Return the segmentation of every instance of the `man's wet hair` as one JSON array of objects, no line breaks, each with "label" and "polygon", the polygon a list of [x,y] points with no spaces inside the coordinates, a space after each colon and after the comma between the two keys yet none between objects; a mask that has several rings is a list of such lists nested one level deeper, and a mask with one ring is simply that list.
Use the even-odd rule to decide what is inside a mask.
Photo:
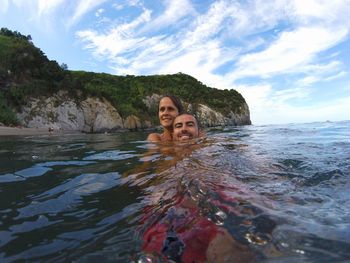
[{"label": "man's wet hair", "polygon": [[167,97],[168,98],[171,100],[177,109],[179,113],[179,115],[183,114],[185,111],[181,101],[178,97],[177,97],[173,95],[167,94],[163,96],[162,96],[160,100]]},{"label": "man's wet hair", "polygon": [[176,118],[182,115],[189,115],[193,116],[196,121],[198,128],[198,129],[202,128],[201,124],[198,119],[196,115],[192,113],[185,111],[184,112],[180,114],[177,116],[176,117]]}]

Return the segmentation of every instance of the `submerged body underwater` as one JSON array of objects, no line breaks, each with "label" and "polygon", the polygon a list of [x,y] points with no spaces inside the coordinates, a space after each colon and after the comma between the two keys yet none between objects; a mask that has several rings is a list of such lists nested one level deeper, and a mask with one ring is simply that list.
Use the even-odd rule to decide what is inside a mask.
[{"label": "submerged body underwater", "polygon": [[0,262],[12,262],[17,260],[55,262],[65,261],[88,262],[174,262],[343,262],[350,259],[350,121],[345,122],[232,127],[207,131],[207,137],[190,145],[152,144],[145,141],[147,134],[143,132],[108,134],[77,134],[69,136],[54,136],[0,137]]}]

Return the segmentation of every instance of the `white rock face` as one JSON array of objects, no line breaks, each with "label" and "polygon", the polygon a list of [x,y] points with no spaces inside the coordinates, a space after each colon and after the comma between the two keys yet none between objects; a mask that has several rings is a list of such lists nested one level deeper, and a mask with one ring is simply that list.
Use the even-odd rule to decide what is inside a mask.
[{"label": "white rock face", "polygon": [[117,111],[108,101],[95,98],[88,98],[80,103],[79,105],[72,99],[68,97],[66,93],[60,92],[57,94],[48,98],[35,98],[31,99],[27,106],[22,107],[22,112],[17,114],[17,117],[24,126],[35,128],[47,128],[51,127],[55,129],[70,130],[74,130],[88,132],[100,132],[120,129],[124,128],[122,119]]},{"label": "white rock face", "polygon": [[134,115],[131,115],[127,117],[124,122],[124,128],[131,130],[136,130],[140,128],[142,128],[141,122],[139,118]]},{"label": "white rock face", "polygon": [[52,108],[51,112],[56,112],[57,119],[56,122],[59,127],[64,130],[81,130],[84,126],[84,115],[82,110],[78,108],[75,102],[68,100],[59,105],[56,109]]},{"label": "white rock face", "polygon": [[[228,115],[224,116],[223,114],[218,112],[203,104],[199,104],[197,108],[194,113],[202,126],[207,127],[224,126],[231,125],[231,126],[251,124],[249,110],[248,106],[245,102],[239,109],[239,113],[235,113],[231,111]],[[193,105],[189,105],[190,108]]]},{"label": "white rock face", "polygon": [[123,128],[123,121],[121,117],[115,108],[106,100],[101,101],[100,99],[96,98],[88,98],[81,103],[81,108],[84,114],[84,123],[83,132],[100,132],[121,129],[119,128]]},{"label": "white rock face", "polygon": [[225,120],[228,118],[226,118],[220,113],[213,110],[209,107],[205,105],[201,104],[199,104],[198,108],[196,113],[195,113],[201,125],[205,127],[210,127],[222,125],[225,125],[227,121]]},{"label": "white rock face", "polygon": [[157,94],[153,94],[150,96],[145,96],[147,97],[143,99],[143,101],[149,110],[150,109],[153,107],[157,107],[158,109],[158,106],[159,102],[162,97],[162,96]]},{"label": "white rock face", "polygon": [[227,124],[230,125],[249,125],[251,124],[249,107],[248,106],[245,102],[240,108],[239,106],[239,112],[241,113],[234,113],[231,111],[229,115],[228,122]]},{"label": "white rock face", "polygon": [[[127,116],[124,120],[110,102],[104,99],[100,99],[95,97],[90,97],[78,103],[64,91],[61,91],[56,94],[48,98],[32,98],[22,110],[17,116],[22,125],[31,128],[49,128],[80,131],[87,132],[98,132],[113,131],[123,129],[133,130],[153,127],[152,123],[148,120],[143,120],[134,115]],[[238,125],[251,124],[250,121],[249,109],[247,103],[241,106],[238,113],[231,112],[226,116],[212,109],[206,105],[200,104],[194,109],[191,104],[183,102],[189,112],[194,113],[197,117],[202,126],[207,127],[230,125]],[[149,109],[156,107],[157,110],[161,96],[156,93],[151,96],[146,97],[143,101]]]},{"label": "white rock face", "polygon": [[61,102],[62,98],[59,98],[58,95],[52,97],[44,99],[33,98],[29,102],[27,106],[22,107],[22,112],[16,115],[22,124],[28,127],[33,128],[47,128],[51,127],[55,129],[72,130],[81,130],[84,126],[84,118],[83,111],[79,109],[74,101],[70,100],[66,100]]}]

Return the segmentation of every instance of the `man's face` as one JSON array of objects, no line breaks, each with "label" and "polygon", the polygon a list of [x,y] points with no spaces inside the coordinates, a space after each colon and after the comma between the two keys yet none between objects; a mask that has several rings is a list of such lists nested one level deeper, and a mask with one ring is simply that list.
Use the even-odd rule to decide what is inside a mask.
[{"label": "man's face", "polygon": [[189,139],[197,138],[199,135],[198,125],[196,119],[191,115],[187,114],[183,114],[175,118],[173,125],[173,140],[178,141],[191,140]]}]

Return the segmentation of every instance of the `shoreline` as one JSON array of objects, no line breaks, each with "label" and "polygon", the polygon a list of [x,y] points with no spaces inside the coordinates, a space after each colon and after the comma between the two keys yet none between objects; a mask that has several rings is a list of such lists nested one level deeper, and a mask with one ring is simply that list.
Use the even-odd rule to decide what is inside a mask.
[{"label": "shoreline", "polygon": [[0,126],[0,136],[22,136],[49,135],[53,135],[74,134],[79,134],[82,133],[78,131],[58,130],[49,131],[48,128],[32,128],[16,127]]}]

